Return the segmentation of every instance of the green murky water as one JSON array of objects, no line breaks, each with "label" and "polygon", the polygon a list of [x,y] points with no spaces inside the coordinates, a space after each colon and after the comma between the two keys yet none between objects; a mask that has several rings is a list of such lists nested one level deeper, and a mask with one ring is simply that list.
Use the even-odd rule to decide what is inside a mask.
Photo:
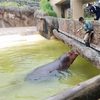
[{"label": "green murky water", "polygon": [[83,58],[79,56],[71,66],[68,71],[68,74],[66,71],[65,75],[61,75],[52,79],[49,79],[44,81],[40,81],[32,83],[24,81],[24,79],[28,72],[29,72],[33,69],[41,65],[47,64],[47,63],[52,61],[57,58],[64,52],[69,49],[68,47],[61,42],[54,39],[50,40],[48,40],[42,39],[44,40],[39,40],[35,42],[34,41],[32,42],[24,41],[24,44],[0,49],[0,100],[41,100],[59,92],[70,87],[71,86],[88,79],[99,74],[100,74],[100,71],[98,70],[92,65],[84,59]]}]

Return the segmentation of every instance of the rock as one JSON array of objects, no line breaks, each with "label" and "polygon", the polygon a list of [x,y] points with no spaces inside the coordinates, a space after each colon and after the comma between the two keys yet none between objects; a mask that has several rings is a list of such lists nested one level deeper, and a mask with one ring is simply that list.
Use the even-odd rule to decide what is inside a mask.
[{"label": "rock", "polygon": [[0,19],[3,21],[0,21],[0,26],[3,27],[14,27],[18,26],[16,27],[25,26],[32,26],[36,25],[36,20],[34,18],[34,13],[35,11],[33,6],[32,8],[28,6],[21,7],[11,6],[0,6],[0,12],[1,10],[0,15]]}]

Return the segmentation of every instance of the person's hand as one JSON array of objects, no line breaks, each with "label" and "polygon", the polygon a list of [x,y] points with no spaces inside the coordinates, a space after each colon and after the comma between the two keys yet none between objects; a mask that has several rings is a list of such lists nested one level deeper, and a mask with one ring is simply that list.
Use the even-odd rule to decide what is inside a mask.
[{"label": "person's hand", "polygon": [[80,30],[79,28],[77,31],[77,34]]},{"label": "person's hand", "polygon": [[95,20],[97,18],[96,14],[93,14]]},{"label": "person's hand", "polygon": [[95,19],[98,17],[94,16],[94,20]]},{"label": "person's hand", "polygon": [[81,28],[77,30],[77,33],[83,29],[82,26]]}]

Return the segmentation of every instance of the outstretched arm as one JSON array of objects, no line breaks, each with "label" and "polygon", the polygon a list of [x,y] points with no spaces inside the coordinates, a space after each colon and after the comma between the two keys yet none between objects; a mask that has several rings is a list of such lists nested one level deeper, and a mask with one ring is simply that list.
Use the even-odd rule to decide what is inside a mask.
[{"label": "outstretched arm", "polygon": [[83,29],[83,27],[82,27],[76,31],[78,32],[77,33]]}]

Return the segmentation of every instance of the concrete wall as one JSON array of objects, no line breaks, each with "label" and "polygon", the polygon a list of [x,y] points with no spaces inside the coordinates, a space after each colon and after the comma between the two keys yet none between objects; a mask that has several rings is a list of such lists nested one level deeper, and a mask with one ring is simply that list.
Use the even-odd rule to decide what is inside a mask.
[{"label": "concrete wall", "polygon": [[17,8],[19,7],[5,6],[7,7],[3,6],[0,6],[0,27],[15,27],[30,26],[35,26],[36,24],[36,20],[34,18],[34,10],[32,7],[32,9],[26,6],[27,7]]},{"label": "concrete wall", "polygon": [[68,16],[68,9],[66,9],[65,12],[65,18],[69,17]]},{"label": "concrete wall", "polygon": [[[79,17],[84,15],[83,10],[83,1],[81,0],[68,0],[65,2],[71,6],[71,11],[72,9],[71,13],[72,11],[72,18],[76,19],[79,18]],[[59,18],[60,17],[61,19],[61,4],[65,1],[61,0],[50,0],[50,2],[53,7],[53,8],[57,14]],[[68,12],[66,8],[65,12],[65,16],[67,19],[68,15]],[[69,1],[70,1],[70,2],[69,3]]]},{"label": "concrete wall", "polygon": [[[84,16],[84,12],[83,5],[87,3],[95,1],[96,0],[66,0],[66,5],[67,4],[71,6],[70,7],[71,16],[73,19],[77,19],[81,16]],[[58,17],[62,18],[61,17],[61,5],[64,1],[65,2],[64,0],[50,0],[51,5],[52,5],[55,12],[57,13]],[[65,12],[65,16],[67,19],[68,15],[68,13],[66,10]]]},{"label": "concrete wall", "polygon": [[55,4],[61,1],[62,0],[50,0],[50,2],[54,10],[57,14],[57,17],[61,18],[61,5],[57,5]]},{"label": "concrete wall", "polygon": [[69,8],[65,10],[65,18],[69,18],[70,16],[70,9]]},{"label": "concrete wall", "polygon": [[83,1],[81,0],[71,0],[71,4],[72,14],[72,18],[74,19],[78,19],[81,15],[83,18],[84,13],[83,6]]},{"label": "concrete wall", "polygon": [[[61,12],[61,4],[64,2],[63,0],[50,0],[50,2],[55,12],[57,13],[57,17],[60,18],[62,17],[61,14],[63,13]],[[65,16],[66,18],[68,17],[68,9],[65,9]],[[69,0],[68,0],[69,1]],[[67,6],[67,5],[66,6]],[[66,7],[67,8],[67,7]]]}]

